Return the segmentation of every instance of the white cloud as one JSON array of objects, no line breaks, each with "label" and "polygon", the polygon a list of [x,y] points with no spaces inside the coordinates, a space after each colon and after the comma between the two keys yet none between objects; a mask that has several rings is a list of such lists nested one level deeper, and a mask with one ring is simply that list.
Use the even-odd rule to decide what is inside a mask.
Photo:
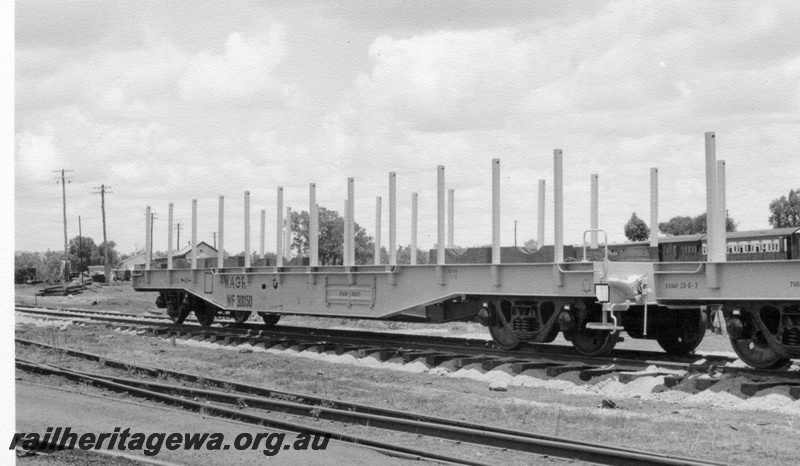
[{"label": "white cloud", "polygon": [[521,95],[541,83],[542,71],[537,69],[533,43],[529,40],[517,38],[514,32],[504,29],[479,31],[445,31],[414,36],[407,39],[397,39],[387,36],[378,37],[370,47],[369,55],[374,64],[369,74],[359,76],[356,85],[358,96],[365,108],[388,117],[410,129],[422,131],[447,131],[501,127],[504,122],[518,114]]},{"label": "white cloud", "polygon": [[[567,15],[517,14],[513,7],[479,7],[491,18],[443,22],[432,15],[423,27],[385,11],[379,16],[362,10],[357,30],[345,19],[322,21],[312,13],[271,8],[279,14],[235,14],[235,21],[222,21],[224,8],[212,6],[186,13],[180,6],[152,12],[149,19],[114,28],[114,37],[73,44],[47,15],[30,26],[16,52],[17,210],[33,220],[19,223],[16,236],[26,242],[60,218],[60,191],[51,178],[53,168],[73,168],[76,182],[67,189],[77,198],[88,197],[86,209],[97,209],[90,189],[103,183],[115,186],[116,229],[129,235],[115,238],[129,250],[142,239],[139,214],[146,202],[158,206],[173,201],[184,208],[197,196],[210,223],[202,228],[201,236],[213,230],[216,195],[227,194],[232,218],[240,208],[241,190],[252,190],[254,204],[273,206],[276,185],[286,186],[287,205],[306,206],[309,182],[317,182],[319,204],[341,211],[346,176],[357,177],[357,220],[369,226],[376,194],[386,196],[388,171],[398,172],[398,242],[407,242],[410,192],[420,192],[420,238],[435,237],[435,166],[446,165],[448,185],[457,189],[457,243],[467,245],[489,242],[489,159],[503,159],[503,235],[509,243],[514,219],[520,220],[520,236],[535,233],[536,180],[548,180],[548,219],[552,219],[552,149],[564,148],[567,204],[567,242],[576,241],[587,225],[589,173],[600,173],[602,225],[617,238],[633,210],[649,223],[647,196],[649,167],[659,165],[664,187],[662,216],[698,214],[704,209],[702,133],[717,131],[720,157],[728,160],[729,208],[744,229],[764,227],[769,199],[785,194],[800,170],[798,151],[800,43],[796,38],[800,7],[777,4],[620,2],[601,4]],[[47,205],[32,201],[49,185]],[[237,244],[238,227],[226,231],[231,244]],[[781,186],[775,193],[749,186]],[[126,31],[146,31],[127,41]],[[53,213],[39,214],[54,202]],[[31,39],[49,33],[45,41]]]},{"label": "white cloud", "polygon": [[729,116],[733,114],[745,114],[752,118],[757,115],[781,113],[798,113],[798,97],[800,93],[800,69],[791,66],[754,70],[724,70],[713,73],[709,79],[698,79],[690,85],[690,101],[696,111],[703,113],[710,113]]},{"label": "white cloud", "polygon": [[53,167],[58,165],[62,160],[55,146],[52,134],[39,135],[28,132],[25,132],[17,136],[17,149],[15,157],[15,174],[17,179],[17,183],[34,181],[39,182],[51,177],[49,171],[41,169],[44,167]]},{"label": "white cloud", "polygon": [[[404,38],[380,36],[370,46],[371,70],[358,76],[340,108],[326,117],[328,146],[338,149],[346,166],[358,167],[366,161],[426,180],[419,188],[431,189],[435,165],[448,165],[448,185],[465,191],[456,199],[473,205],[478,219],[487,214],[483,199],[490,193],[488,159],[499,156],[516,195],[503,197],[503,215],[535,218],[534,183],[540,177],[550,180],[552,148],[564,148],[568,200],[567,237],[578,238],[588,223],[588,174],[601,173],[601,211],[604,225],[616,241],[622,239],[622,226],[634,210],[648,222],[649,168],[658,165],[667,194],[662,194],[662,221],[674,215],[696,215],[704,211],[703,132],[716,131],[720,140],[718,157],[728,160],[730,199],[739,199],[736,173],[747,173],[748,182],[769,184],[770,167],[782,167],[782,173],[800,171],[800,160],[788,153],[792,132],[775,137],[774,121],[798,122],[798,49],[795,45],[781,46],[797,12],[770,5],[754,12],[747,4],[696,6],[689,4],[675,12],[665,5],[616,2],[594,17],[552,27],[424,32]],[[761,192],[758,197],[731,205],[731,214],[746,228],[761,228],[771,193]],[[487,221],[472,224],[462,244],[485,243]],[[435,229],[435,211],[421,209],[421,228]],[[748,153],[760,153],[764,170],[752,173]],[[775,53],[761,56],[772,47]]]},{"label": "white cloud", "polygon": [[286,47],[282,26],[274,26],[267,37],[256,37],[248,39],[239,33],[232,33],[226,41],[224,53],[219,54],[206,51],[199,53],[191,59],[184,74],[179,83],[180,94],[183,99],[214,103],[259,101],[268,100],[280,105],[286,105],[291,97],[291,88],[273,76],[275,69],[285,57]]}]

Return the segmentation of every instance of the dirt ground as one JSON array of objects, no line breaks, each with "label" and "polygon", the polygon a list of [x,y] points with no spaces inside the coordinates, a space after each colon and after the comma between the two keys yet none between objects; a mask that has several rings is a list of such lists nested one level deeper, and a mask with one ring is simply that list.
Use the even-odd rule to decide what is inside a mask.
[{"label": "dirt ground", "polygon": [[[262,433],[265,438],[283,435],[281,446],[291,445],[297,434],[270,429],[160,406],[123,399],[116,395],[112,398],[97,396],[78,384],[56,389],[47,385],[17,381],[17,432],[41,432],[41,426],[63,426],[67,423],[58,423],[54,419],[67,419],[71,431],[81,434],[111,432],[122,425],[133,433],[141,433],[148,436],[161,433],[196,433],[209,432],[223,435],[229,448],[217,450],[199,449],[195,450],[171,449],[154,441],[140,450],[126,451],[113,450],[108,453],[142,458],[142,452],[154,453],[149,458],[174,464],[205,464],[250,465],[268,460],[272,465],[371,465],[379,463],[389,466],[402,466],[408,461],[386,456],[370,448],[335,441],[327,443],[324,450],[296,450],[292,448],[268,449],[263,447],[242,449],[232,448],[235,438],[241,434],[255,436]],[[100,464],[138,464],[118,457],[85,458],[86,451],[56,452],[53,459],[62,465],[68,457],[79,465],[93,460]],[[37,464],[50,458],[31,458],[18,461],[19,465]],[[19,374],[24,380],[30,374]]]},{"label": "dirt ground", "polygon": [[[692,394],[689,389],[664,391],[657,377],[644,377],[633,386],[623,386],[611,375],[586,386],[570,375],[547,380],[532,372],[514,376],[504,367],[485,373],[478,368],[432,368],[416,363],[403,365],[396,361],[359,360],[349,355],[338,356],[258,349],[246,353],[210,345],[141,337],[103,328],[62,325],[37,326],[18,317],[17,333],[20,337],[72,347],[130,361],[241,381],[271,388],[308,393],[357,402],[590,441],[615,444],[676,455],[699,457],[736,464],[797,464],[797,453],[800,449],[800,401],[794,401],[778,390],[747,400],[736,392],[738,381],[728,381],[715,390]],[[71,297],[36,297],[39,306],[90,308],[144,313],[156,310],[153,293],[133,293],[127,285],[102,287]],[[409,438],[362,427],[342,427],[349,432],[436,449],[453,448],[472,457],[493,463],[526,464],[526,460],[516,455],[474,447],[458,447],[436,440]],[[479,333],[485,330],[476,324],[458,323],[424,328],[443,333]],[[700,351],[730,351],[726,338],[709,333]],[[294,325],[308,324],[353,325],[342,319],[312,319],[301,317],[284,320]],[[406,324],[359,321],[357,325],[380,329],[416,330]],[[17,287],[17,303],[34,304],[34,287]],[[507,391],[489,391],[489,383],[495,380],[507,382]],[[67,362],[64,356],[37,354],[56,364]],[[91,363],[71,361],[75,367],[98,371]],[[605,399],[615,402],[617,409],[601,408]],[[17,348],[17,353],[31,355],[33,350]],[[36,380],[40,383],[54,383],[58,381]]]}]

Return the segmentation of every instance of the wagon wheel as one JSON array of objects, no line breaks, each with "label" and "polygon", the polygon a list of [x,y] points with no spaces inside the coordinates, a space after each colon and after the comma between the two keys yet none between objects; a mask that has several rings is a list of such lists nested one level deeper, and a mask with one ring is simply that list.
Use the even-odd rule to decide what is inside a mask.
[{"label": "wagon wheel", "polygon": [[516,338],[506,323],[501,313],[497,311],[494,303],[489,303],[490,316],[489,329],[490,334],[494,342],[502,349],[508,351],[512,351],[520,348],[524,344]]},{"label": "wagon wheel", "polygon": [[278,314],[272,314],[264,312],[257,312],[264,322],[265,326],[270,327],[274,326],[279,320],[281,316]]},{"label": "wagon wheel", "polygon": [[232,311],[232,315],[234,319],[234,321],[238,324],[242,324],[246,322],[249,318],[250,316],[250,312],[248,311]]},{"label": "wagon wheel", "polygon": [[180,314],[179,307],[182,303],[184,299],[181,299],[181,303],[176,302],[172,302],[166,305],[167,310],[167,314],[174,323],[178,324],[182,323],[182,319],[180,319]]},{"label": "wagon wheel", "polygon": [[207,327],[213,324],[216,312],[216,308],[214,305],[207,303],[203,301],[199,301],[194,308],[195,316],[200,324]]},{"label": "wagon wheel", "polygon": [[583,328],[583,329],[565,332],[565,337],[570,340],[573,346],[579,354],[590,357],[596,357],[603,356],[612,351],[619,339],[619,331],[592,330]]},{"label": "wagon wheel", "polygon": [[665,352],[671,355],[680,356],[692,353],[698,347],[705,335],[707,320],[706,314],[699,309],[693,309],[686,311],[678,311],[678,323],[676,327],[662,330],[664,332],[656,336],[657,342]]},{"label": "wagon wheel", "polygon": [[[770,308],[755,305],[747,312],[743,312],[738,318],[734,317],[727,321],[727,327],[733,349],[742,361],[757,369],[775,369],[787,366],[792,361],[771,347],[768,340],[769,336],[764,333],[763,323],[756,321],[758,313]],[[771,310],[778,311],[773,307]]]},{"label": "wagon wheel", "polygon": [[191,312],[191,306],[190,297],[182,296],[178,303],[173,303],[168,306],[167,313],[168,315],[175,324],[182,324]]},{"label": "wagon wheel", "polygon": [[750,338],[738,339],[730,338],[733,349],[742,361],[754,368],[759,369],[775,369],[784,367],[790,364],[791,360],[782,356],[770,347],[760,330],[755,330]]}]

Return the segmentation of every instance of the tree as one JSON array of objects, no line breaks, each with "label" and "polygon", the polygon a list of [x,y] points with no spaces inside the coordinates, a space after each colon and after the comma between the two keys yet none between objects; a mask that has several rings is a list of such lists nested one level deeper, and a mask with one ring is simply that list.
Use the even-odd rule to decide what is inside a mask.
[{"label": "tree", "polygon": [[[342,265],[343,258],[344,219],[335,211],[329,210],[323,207],[318,207],[319,221],[319,240],[318,247],[320,265]],[[309,214],[306,210],[301,212],[292,212],[291,222],[293,234],[291,247],[299,257],[309,257]],[[356,264],[368,264],[373,263],[374,253],[374,242],[372,237],[366,234],[366,230],[355,223],[355,256]]]},{"label": "tree", "polygon": [[[707,215],[704,213],[695,217],[683,216],[677,216],[672,218],[667,222],[663,222],[659,223],[659,232],[672,236],[699,234],[707,232]],[[732,217],[726,217],[726,232],[732,232],[736,231],[737,225]]]},{"label": "tree", "polygon": [[48,251],[44,253],[25,253],[15,256],[15,280],[20,279],[23,283],[29,269],[36,268],[36,278],[43,280],[49,283],[56,283],[61,281],[61,262],[63,258],[63,251]]},{"label": "tree", "polygon": [[[79,272],[87,271],[89,265],[104,265],[105,242],[97,245],[91,237],[83,237],[77,236],[69,240],[68,247],[69,259],[71,263],[72,271]],[[119,255],[115,248],[116,245],[114,241],[108,241],[109,253],[109,267],[113,267],[120,259]],[[155,252],[154,257],[167,257],[165,253],[159,256],[159,252]]]},{"label": "tree", "polygon": [[30,269],[38,270],[41,266],[41,259],[39,255],[34,253],[25,252],[15,255],[15,261],[14,284],[20,284],[25,283],[26,279],[31,278],[36,278],[30,276]]},{"label": "tree", "polygon": [[634,212],[629,220],[624,227],[624,232],[627,238],[632,241],[644,241],[648,239],[650,234],[650,230],[644,221],[637,216]]},{"label": "tree", "polygon": [[88,270],[88,265],[95,265],[92,261],[92,257],[97,248],[96,244],[92,238],[84,236],[76,236],[68,241],[68,247],[69,258],[73,271],[80,272]]},{"label": "tree", "polygon": [[[672,218],[667,222],[663,222],[659,223],[659,231],[670,236],[676,236],[694,234],[699,232],[692,217],[686,216],[677,216]],[[703,232],[705,229],[705,225],[703,225]]]},{"label": "tree", "polygon": [[[92,265],[104,265],[106,243],[104,242],[97,246],[92,252]],[[115,248],[116,245],[114,241],[108,241],[108,255],[109,267],[113,267],[114,265],[118,263],[118,254]]]},{"label": "tree", "polygon": [[800,187],[796,190],[790,190],[788,198],[785,196],[775,199],[770,203],[769,207],[771,214],[768,220],[770,224],[773,228],[795,227],[800,227]]},{"label": "tree", "polygon": [[533,251],[539,250],[540,246],[537,240],[535,239],[530,239],[526,241],[525,241],[523,245],[526,249]]},{"label": "tree", "polygon": [[[397,250],[397,264],[410,264],[411,251],[410,244],[405,246],[399,246]],[[417,251],[417,265],[429,263],[429,251],[423,251],[418,248]],[[388,262],[388,255],[387,260]]]}]

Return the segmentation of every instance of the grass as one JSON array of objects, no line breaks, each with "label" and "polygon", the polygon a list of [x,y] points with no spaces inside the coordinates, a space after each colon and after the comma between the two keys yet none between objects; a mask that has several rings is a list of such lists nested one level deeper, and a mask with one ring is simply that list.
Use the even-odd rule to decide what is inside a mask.
[{"label": "grass", "polygon": [[[697,456],[744,464],[761,464],[768,459],[771,464],[795,464],[800,441],[796,426],[797,419],[790,416],[761,412],[713,411],[631,399],[616,400],[622,409],[596,409],[603,397],[587,395],[577,396],[540,388],[510,387],[508,392],[489,392],[484,383],[466,379],[457,379],[348,365],[333,365],[282,354],[258,353],[241,354],[237,352],[171,345],[169,341],[114,333],[93,327],[72,327],[66,330],[24,326],[16,331],[24,338],[87,350],[112,358],[127,360],[251,384],[415,412],[588,441],[605,442],[677,455]],[[93,363],[18,345],[17,353],[22,357],[98,372],[107,371]],[[89,392],[95,388],[87,386],[80,389]]]},{"label": "grass", "polygon": [[[678,455],[700,456],[739,464],[795,464],[800,444],[796,417],[765,412],[745,412],[685,407],[658,402],[629,399],[616,400],[622,409],[596,409],[603,397],[586,395],[578,396],[540,388],[510,387],[508,392],[489,392],[483,382],[347,365],[334,365],[283,354],[247,353],[189,347],[163,340],[114,333],[101,327],[47,327],[17,326],[17,336],[59,346],[66,346],[136,363],[153,365],[256,385],[421,413],[597,442],[611,441],[617,444]],[[88,293],[71,298],[57,297],[39,298],[39,305],[95,308],[130,311],[133,305],[140,314],[155,309],[154,293],[134,293],[129,287],[100,287],[101,293]],[[336,326],[383,330],[443,330],[454,333],[486,332],[476,323],[449,323],[433,325],[383,321],[288,316],[281,323],[321,327]],[[63,355],[17,346],[18,356],[98,372],[104,371],[94,363],[77,360]],[[731,351],[727,338],[708,333],[699,351]],[[658,349],[656,342],[627,339],[622,348],[648,345],[642,349]],[[31,300],[36,287],[18,287],[18,301]],[[87,299],[100,301],[99,306],[91,306]],[[136,370],[121,373],[136,378]],[[58,384],[58,380],[45,378],[49,383]],[[80,390],[98,390],[89,385]]]}]

